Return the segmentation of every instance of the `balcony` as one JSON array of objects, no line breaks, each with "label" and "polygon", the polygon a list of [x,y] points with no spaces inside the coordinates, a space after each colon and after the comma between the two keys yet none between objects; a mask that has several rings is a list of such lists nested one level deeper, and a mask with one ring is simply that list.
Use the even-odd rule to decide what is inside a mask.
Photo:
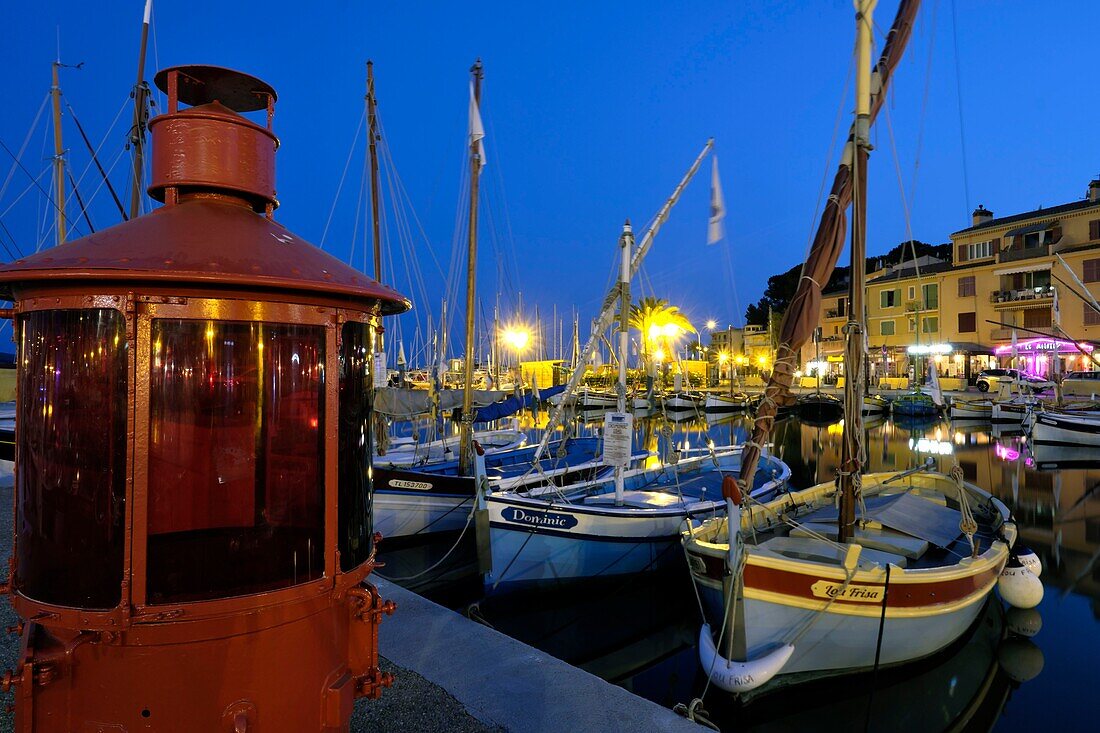
[{"label": "balcony", "polygon": [[1001,251],[999,257],[999,263],[1005,263],[1050,255],[1050,244],[1044,244],[1036,247],[1021,247],[1013,246]]},{"label": "balcony", "polygon": [[996,309],[1020,308],[1045,306],[1050,304],[1055,296],[1055,289],[1053,285],[1015,290],[1001,290],[990,292],[990,302],[994,304]]},{"label": "balcony", "polygon": [[828,309],[825,312],[825,319],[832,319],[843,318],[847,316],[846,311],[838,308]]}]

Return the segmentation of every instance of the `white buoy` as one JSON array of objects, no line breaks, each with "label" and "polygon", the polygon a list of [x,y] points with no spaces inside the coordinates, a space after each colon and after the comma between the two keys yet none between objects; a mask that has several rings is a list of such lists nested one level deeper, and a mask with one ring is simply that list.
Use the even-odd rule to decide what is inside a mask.
[{"label": "white buoy", "polygon": [[1041,576],[1043,567],[1040,559],[1037,554],[1030,548],[1021,544],[1017,544],[1013,549],[1014,553],[1024,567],[1028,569],[1038,577]]},{"label": "white buoy", "polygon": [[1030,638],[1038,634],[1042,627],[1042,618],[1039,612],[1033,608],[1027,609],[1014,607],[1007,610],[1005,620],[1006,625],[1009,631],[1018,636]]},{"label": "white buoy", "polygon": [[998,662],[1007,675],[1014,681],[1018,683],[1028,682],[1040,674],[1044,666],[1044,656],[1040,648],[1028,639],[1013,637],[1005,640],[998,649],[997,654]]},{"label": "white buoy", "polygon": [[1012,606],[1025,609],[1033,608],[1039,604],[1043,597],[1044,589],[1041,581],[1034,573],[1027,568],[1015,557],[1011,557],[1002,572],[997,584],[999,592],[1004,600]]},{"label": "white buoy", "polygon": [[701,629],[699,640],[699,658],[704,671],[715,685],[728,692],[738,693],[753,690],[767,683],[783,668],[794,652],[794,646],[790,644],[783,645],[760,657],[742,662],[729,660],[720,655],[716,647],[708,624],[704,624]]}]

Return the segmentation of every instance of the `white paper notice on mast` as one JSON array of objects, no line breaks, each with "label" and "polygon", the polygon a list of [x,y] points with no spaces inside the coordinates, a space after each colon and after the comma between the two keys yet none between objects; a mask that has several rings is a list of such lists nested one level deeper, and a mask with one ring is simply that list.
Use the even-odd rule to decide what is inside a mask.
[{"label": "white paper notice on mast", "polygon": [[633,415],[625,412],[606,412],[604,423],[604,443],[603,458],[606,465],[625,467],[629,466],[632,450],[633,426]]}]

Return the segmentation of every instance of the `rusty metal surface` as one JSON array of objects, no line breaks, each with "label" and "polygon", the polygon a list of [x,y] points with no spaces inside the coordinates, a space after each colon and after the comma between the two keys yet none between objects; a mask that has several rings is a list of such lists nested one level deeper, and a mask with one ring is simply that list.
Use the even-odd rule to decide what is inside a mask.
[{"label": "rusty metal surface", "polygon": [[295,235],[281,225],[253,212],[247,205],[228,198],[195,195],[176,205],[162,207],[147,215],[23,259],[0,265],[0,293],[9,297],[23,283],[45,280],[137,282],[168,282],[215,287],[279,289],[287,292],[337,294],[365,304],[380,302],[383,315],[406,312],[411,304],[401,295]]},{"label": "rusty metal surface", "polygon": [[266,108],[268,95],[273,100],[278,99],[275,90],[269,85],[256,77],[232,69],[208,65],[183,65],[163,69],[156,74],[153,81],[161,91],[168,94],[168,75],[174,71],[179,74],[178,100],[188,105],[195,106],[217,101],[237,112],[259,111]]},{"label": "rusty metal surface", "polygon": [[148,123],[152,134],[150,194],[156,200],[165,202],[165,188],[176,187],[181,191],[196,190],[211,190],[242,194],[261,212],[267,203],[276,204],[274,156],[279,142],[273,133],[241,116],[217,101],[158,117]]}]

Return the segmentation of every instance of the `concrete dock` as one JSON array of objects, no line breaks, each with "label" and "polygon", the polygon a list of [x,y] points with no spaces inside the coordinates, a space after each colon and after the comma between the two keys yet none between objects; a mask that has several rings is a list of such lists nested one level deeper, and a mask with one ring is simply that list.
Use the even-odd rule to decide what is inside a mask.
[{"label": "concrete dock", "polygon": [[603,731],[660,731],[698,733],[704,729],[669,710],[423,598],[392,583],[373,578],[384,598],[396,601],[399,610],[380,625],[380,653],[396,665],[443,689],[487,730],[504,730],[519,733]]}]

